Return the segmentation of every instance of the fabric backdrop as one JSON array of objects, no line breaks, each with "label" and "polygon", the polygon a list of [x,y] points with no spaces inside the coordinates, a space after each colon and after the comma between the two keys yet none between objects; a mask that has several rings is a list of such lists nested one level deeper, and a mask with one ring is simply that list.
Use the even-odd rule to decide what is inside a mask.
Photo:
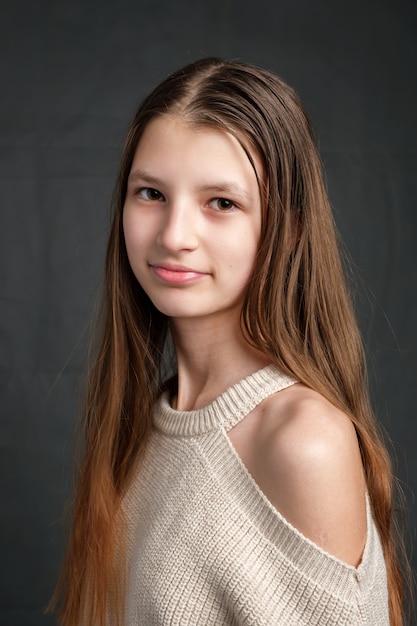
[{"label": "fabric backdrop", "polygon": [[0,623],[9,626],[38,626],[56,623],[41,612],[53,589],[63,549],[62,513],[71,485],[71,452],[75,411],[81,394],[88,327],[101,280],[104,248],[108,231],[110,198],[124,134],[138,101],[169,72],[194,59],[209,55],[237,58],[275,70],[296,88],[305,103],[318,137],[336,220],[351,260],[356,305],[369,359],[372,389],[378,416],[389,433],[410,507],[411,535],[415,528],[416,511],[412,494],[417,488],[416,434],[417,342],[416,328],[417,146],[416,113],[417,3],[404,0],[274,0],[174,0],[2,0],[0,10],[0,156],[1,264],[0,268],[1,512]]}]

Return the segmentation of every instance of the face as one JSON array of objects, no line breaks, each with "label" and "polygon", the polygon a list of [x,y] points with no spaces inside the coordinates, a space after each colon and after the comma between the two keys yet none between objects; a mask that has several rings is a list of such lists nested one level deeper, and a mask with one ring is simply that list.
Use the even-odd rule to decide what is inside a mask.
[{"label": "face", "polygon": [[[131,168],[123,213],[123,226],[128,257],[135,276],[157,309],[174,320],[182,318],[210,318],[230,322],[240,312],[252,271],[258,247],[261,227],[261,201],[256,174],[245,152],[237,140],[227,132],[215,129],[195,129],[178,118],[165,116],[155,119],[147,126],[138,145]],[[252,153],[258,176],[263,176],[260,161]]]}]

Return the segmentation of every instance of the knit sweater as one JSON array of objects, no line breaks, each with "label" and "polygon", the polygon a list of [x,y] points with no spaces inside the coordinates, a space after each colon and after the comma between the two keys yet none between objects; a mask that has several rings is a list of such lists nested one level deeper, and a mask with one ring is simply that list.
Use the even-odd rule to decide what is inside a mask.
[{"label": "knit sweater", "polygon": [[275,367],[267,366],[229,388],[205,408],[191,411],[178,411],[170,408],[168,394],[162,395],[155,409],[154,428],[147,450],[124,502],[128,526],[128,582],[125,619],[127,626],[218,626],[227,625],[264,626],[385,626],[389,625],[386,572],[380,541],[367,500],[367,539],[361,563],[356,569],[327,553],[295,529],[274,507],[258,487],[232,446],[227,432],[265,398],[296,382],[279,373]]}]

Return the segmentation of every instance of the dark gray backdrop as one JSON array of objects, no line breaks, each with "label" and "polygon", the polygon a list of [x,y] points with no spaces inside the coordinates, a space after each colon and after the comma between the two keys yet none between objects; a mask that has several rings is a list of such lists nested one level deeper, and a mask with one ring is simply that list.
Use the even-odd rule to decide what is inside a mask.
[{"label": "dark gray backdrop", "polygon": [[398,459],[398,474],[407,485],[414,534],[412,492],[417,489],[416,434],[416,300],[417,192],[416,3],[412,0],[315,0],[243,0],[61,1],[2,0],[0,7],[0,143],[1,245],[0,304],[1,474],[0,623],[9,626],[33,626],[56,623],[41,612],[52,590],[63,548],[61,514],[68,495],[73,424],[83,371],[86,329],[100,278],[108,223],[108,209],[122,138],[139,99],[172,69],[201,56],[214,55],[238,58],[265,66],[283,75],[301,94],[318,135],[336,219],[352,259],[357,282],[356,304],[369,356],[373,394],[378,415],[390,434]]}]

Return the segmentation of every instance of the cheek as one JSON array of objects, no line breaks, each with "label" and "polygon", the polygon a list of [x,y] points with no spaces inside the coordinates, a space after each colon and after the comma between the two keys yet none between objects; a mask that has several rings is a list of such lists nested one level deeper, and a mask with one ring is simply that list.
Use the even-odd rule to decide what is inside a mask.
[{"label": "cheek", "polygon": [[143,239],[143,230],[138,227],[137,220],[133,219],[132,215],[128,212],[123,214],[123,230],[126,250],[128,259],[133,272],[139,281],[139,275],[141,263],[141,257],[145,247]]},{"label": "cheek", "polygon": [[255,264],[258,251],[259,247],[259,236],[258,232],[254,233],[251,231],[241,237],[240,251],[240,255],[239,257],[241,266],[246,268],[245,269],[251,273]]},{"label": "cheek", "polygon": [[133,253],[137,254],[146,244],[146,239],[147,233],[146,224],[131,212],[127,211],[123,213],[123,229],[126,247],[128,254]]},{"label": "cheek", "polygon": [[227,266],[229,273],[236,285],[241,287],[247,285],[252,275],[255,266],[258,248],[258,242],[251,237],[240,237],[236,236],[236,243],[240,244],[232,247],[224,248],[228,250],[225,266]]}]

